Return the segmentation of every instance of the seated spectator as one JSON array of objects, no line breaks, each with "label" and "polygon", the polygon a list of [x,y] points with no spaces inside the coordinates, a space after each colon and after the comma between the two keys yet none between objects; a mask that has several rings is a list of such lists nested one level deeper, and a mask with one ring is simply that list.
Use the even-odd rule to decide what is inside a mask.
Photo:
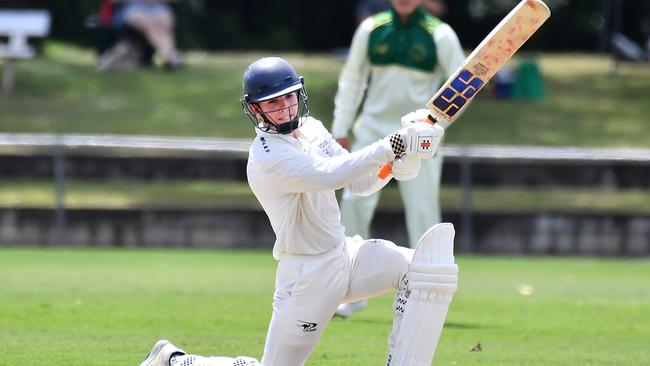
[{"label": "seated spectator", "polygon": [[109,50],[101,54],[98,64],[98,70],[117,69],[131,69],[141,65],[148,66],[152,64],[152,57],[154,52],[158,55],[167,69],[174,69],[181,65],[181,57],[175,46],[174,14],[171,8],[165,1],[151,0],[103,0],[99,15],[99,26],[110,20],[108,24],[113,31],[113,36],[118,39]]},{"label": "seated spectator", "polygon": [[154,48],[166,67],[174,68],[180,66],[181,62],[180,56],[176,48],[175,41],[174,25],[175,21],[173,11],[165,1],[161,0],[127,0],[115,15],[114,21],[118,27],[125,24],[142,32]]}]

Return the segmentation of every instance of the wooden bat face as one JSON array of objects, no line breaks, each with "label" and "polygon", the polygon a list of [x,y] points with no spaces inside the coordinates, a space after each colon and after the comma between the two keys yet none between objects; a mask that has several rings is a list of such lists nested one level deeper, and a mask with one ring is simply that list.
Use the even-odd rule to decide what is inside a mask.
[{"label": "wooden bat face", "polygon": [[550,9],[540,0],[522,0],[492,31],[466,59],[460,67],[426,105],[437,120],[452,122],[457,116],[459,111],[463,109],[479,91],[550,16]]}]

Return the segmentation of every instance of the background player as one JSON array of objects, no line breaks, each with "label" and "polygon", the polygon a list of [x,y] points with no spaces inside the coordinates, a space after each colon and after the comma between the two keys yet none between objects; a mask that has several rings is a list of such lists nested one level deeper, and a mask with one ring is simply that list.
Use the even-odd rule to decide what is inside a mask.
[{"label": "background player", "polygon": [[[348,58],[339,78],[339,88],[336,96],[332,133],[341,146],[352,151],[358,151],[397,129],[400,116],[424,106],[431,96],[464,60],[463,50],[453,29],[421,8],[422,0],[391,0],[391,10],[372,16],[359,25],[352,41]],[[424,161],[417,179],[398,182],[405,209],[409,243],[412,248],[426,230],[441,220],[438,195],[443,157],[439,154]],[[369,196],[359,196],[347,189],[343,192],[341,204],[342,221],[348,236],[359,235],[365,238],[370,236],[369,227],[379,200],[379,192]],[[355,310],[365,307],[365,302],[342,305],[336,314],[349,317]],[[355,141],[351,147],[348,132],[353,129]],[[360,115],[355,119],[358,108],[363,100]]]}]

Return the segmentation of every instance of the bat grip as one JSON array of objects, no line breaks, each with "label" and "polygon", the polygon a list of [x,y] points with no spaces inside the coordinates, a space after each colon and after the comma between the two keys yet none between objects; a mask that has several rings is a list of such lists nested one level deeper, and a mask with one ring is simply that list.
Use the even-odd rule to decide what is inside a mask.
[{"label": "bat grip", "polygon": [[[384,180],[389,177],[392,172],[392,166],[391,162],[386,162],[385,164],[381,166],[377,173],[378,178]],[[434,124],[436,123],[436,119],[430,114],[429,114],[426,120],[422,121],[427,123]]]},{"label": "bat grip", "polygon": [[385,164],[381,166],[381,167],[377,173],[377,175],[380,179],[384,180],[389,177],[392,172],[392,166],[391,162],[386,162]]}]

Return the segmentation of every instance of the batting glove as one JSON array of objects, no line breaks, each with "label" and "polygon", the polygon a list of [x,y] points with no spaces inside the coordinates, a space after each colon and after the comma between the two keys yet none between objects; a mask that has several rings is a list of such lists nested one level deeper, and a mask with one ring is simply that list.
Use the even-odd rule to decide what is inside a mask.
[{"label": "batting glove", "polygon": [[444,131],[441,127],[430,123],[422,122],[414,122],[405,127],[393,134],[387,137],[388,140],[396,157],[400,157],[404,154],[409,155],[416,155],[421,158],[430,158],[434,156],[440,144]]},{"label": "batting glove", "polygon": [[401,117],[400,123],[402,127],[407,127],[414,123],[419,122],[424,122],[433,123],[435,120],[430,115],[430,111],[427,109],[419,109],[409,113]]},{"label": "batting glove", "polygon": [[416,178],[419,172],[421,165],[421,158],[416,155],[404,155],[404,156],[395,158],[392,163],[392,172],[396,180],[401,181],[407,181]]}]

